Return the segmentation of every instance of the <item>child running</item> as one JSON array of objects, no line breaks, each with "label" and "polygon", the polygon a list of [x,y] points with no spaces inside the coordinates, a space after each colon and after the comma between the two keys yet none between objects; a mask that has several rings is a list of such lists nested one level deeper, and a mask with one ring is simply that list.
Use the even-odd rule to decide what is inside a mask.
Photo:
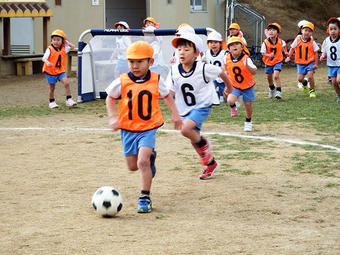
[{"label": "child running", "polygon": [[281,83],[279,75],[281,71],[283,56],[282,50],[284,50],[285,55],[288,55],[286,48],[286,43],[278,36],[281,32],[281,26],[277,23],[272,23],[267,26],[268,35],[268,39],[267,37],[262,44],[260,53],[261,52],[263,57],[262,59],[265,64],[265,71],[267,79],[269,86],[269,98],[273,98],[276,89],[275,97],[280,100],[282,97]]},{"label": "child running", "polygon": [[229,78],[232,83],[233,88],[232,93],[228,95],[228,91],[225,91],[225,95],[227,98],[227,102],[231,108],[231,112],[232,116],[238,115],[235,103],[238,98],[242,95],[243,98],[246,116],[245,115],[244,131],[252,131],[252,124],[251,120],[252,116],[252,101],[256,100],[254,89],[255,82],[254,75],[257,69],[250,58],[244,53],[243,48],[243,42],[241,38],[237,37],[233,37],[228,40],[227,45],[229,51],[226,56],[225,64],[225,68],[227,72]]},{"label": "child running", "polygon": [[183,33],[172,40],[173,47],[177,49],[180,63],[177,65],[173,65],[167,79],[166,84],[170,88],[171,94],[175,96],[175,102],[183,121],[181,132],[183,136],[189,139],[192,145],[201,158],[201,162],[204,166],[203,172],[200,176],[200,179],[205,180],[211,178],[214,173],[218,168],[218,164],[212,155],[209,141],[200,135],[200,131],[203,123],[209,115],[213,104],[219,104],[219,100],[216,93],[213,83],[211,82],[220,76],[227,86],[225,90],[229,93],[232,89],[231,83],[223,71],[221,67],[201,62],[196,60],[203,46],[201,38],[197,35],[193,33]]},{"label": "child running", "polygon": [[[222,67],[224,66],[224,56],[226,52],[225,49],[225,43],[222,39],[222,35],[216,31],[212,31],[214,32],[210,32],[207,38],[208,49],[207,49],[203,58],[203,60],[207,63]],[[225,85],[223,81],[219,76],[217,79],[213,81],[215,85],[216,91],[220,100],[220,102],[224,102],[226,101],[223,95],[223,90],[224,92]]]},{"label": "child running", "polygon": [[[165,102],[172,111],[172,120],[176,129],[181,129],[182,122],[174,103],[173,97],[169,94],[169,90],[159,82],[159,74],[149,70],[153,63],[153,48],[146,42],[142,41],[138,41],[128,46],[126,54],[130,71],[129,73],[125,73],[111,83],[106,90],[107,94],[106,103],[110,128],[114,131],[120,129],[123,152],[126,159],[127,167],[132,171],[140,170],[141,176],[141,190],[137,210],[138,213],[149,213],[152,209],[152,203],[150,198],[151,184],[156,171],[155,164],[156,155],[155,146],[155,138],[157,129],[164,123],[159,105],[159,98],[163,98]],[[115,109],[116,105],[116,100],[118,100],[118,115]]]},{"label": "child running", "polygon": [[[297,36],[291,45],[291,48],[288,56],[285,60],[285,62],[289,62],[295,50],[295,62],[297,65],[297,76],[298,82],[303,83],[302,91],[306,93],[308,92],[308,81],[310,86],[309,93],[310,98],[316,98],[315,88],[314,73],[318,66],[318,52],[319,48],[312,36],[314,29],[314,25],[310,22],[305,22],[302,26],[301,35]],[[304,80],[306,74],[309,81]]]},{"label": "child running", "polygon": [[74,45],[69,42],[66,38],[66,34],[62,30],[58,29],[51,32],[51,43],[46,50],[42,60],[44,62],[42,71],[45,75],[47,81],[49,85],[49,108],[53,109],[59,107],[55,101],[54,93],[56,84],[59,80],[64,84],[66,95],[66,106],[71,107],[77,104],[75,103],[72,98],[69,82],[65,72],[66,62],[66,56],[69,51],[74,49]]},{"label": "child running", "polygon": [[328,75],[331,79],[331,81],[334,87],[335,92],[338,96],[337,101],[339,104],[340,100],[340,18],[332,17],[327,22],[327,31],[330,36],[325,39],[322,45],[322,55],[320,60],[327,60],[328,71]]}]

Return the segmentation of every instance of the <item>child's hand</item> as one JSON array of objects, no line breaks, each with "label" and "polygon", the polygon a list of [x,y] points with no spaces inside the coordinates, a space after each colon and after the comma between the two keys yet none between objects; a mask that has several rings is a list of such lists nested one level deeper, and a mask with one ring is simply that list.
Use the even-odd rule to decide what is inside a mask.
[{"label": "child's hand", "polygon": [[316,64],[315,64],[311,67],[314,69],[318,69],[318,65]]},{"label": "child's hand", "polygon": [[118,118],[116,117],[113,117],[109,118],[109,126],[112,130],[113,131],[117,131],[119,129],[119,125]]},{"label": "child's hand", "polygon": [[326,54],[322,54],[320,58],[320,61],[326,61],[327,59],[327,55]]},{"label": "child's hand", "polygon": [[289,56],[285,59],[285,61],[286,63],[290,61],[291,60]]},{"label": "child's hand", "polygon": [[172,64],[176,62],[176,58],[175,57],[171,57],[170,60],[171,65]]},{"label": "child's hand", "polygon": [[228,89],[226,86],[225,89],[223,91],[223,95],[227,100],[229,93],[230,95],[232,91],[228,90]]},{"label": "child's hand", "polygon": [[172,117],[171,117],[173,124],[174,122],[174,127],[176,130],[180,130],[182,127],[182,120],[181,116],[177,113],[172,113]]}]

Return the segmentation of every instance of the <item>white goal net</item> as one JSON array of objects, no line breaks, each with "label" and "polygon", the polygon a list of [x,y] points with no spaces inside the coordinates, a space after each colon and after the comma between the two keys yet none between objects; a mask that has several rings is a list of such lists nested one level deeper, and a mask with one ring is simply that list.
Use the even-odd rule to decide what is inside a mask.
[{"label": "white goal net", "polygon": [[[79,39],[78,46],[78,102],[84,102],[106,97],[105,89],[114,79],[118,78],[121,74],[129,71],[126,58],[126,48],[133,42],[141,40],[149,42],[154,50],[154,63],[150,71],[158,72],[161,76],[161,80],[165,79],[170,69],[171,65],[170,60],[173,56],[175,51],[171,44],[171,40],[175,37],[176,29],[169,29],[163,30],[159,29],[152,32],[139,29],[124,30],[108,29],[103,30],[87,30],[83,32]],[[206,47],[206,39],[207,31],[212,31],[212,29],[198,28],[194,31],[201,36]],[[85,42],[85,38],[90,38]]]}]

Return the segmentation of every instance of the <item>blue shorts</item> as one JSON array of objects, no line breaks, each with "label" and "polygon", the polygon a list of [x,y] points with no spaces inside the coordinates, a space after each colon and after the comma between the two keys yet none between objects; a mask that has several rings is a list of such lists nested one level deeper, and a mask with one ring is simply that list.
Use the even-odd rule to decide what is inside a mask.
[{"label": "blue shorts", "polygon": [[268,74],[273,74],[275,70],[281,71],[282,64],[281,62],[279,63],[274,64],[276,65],[271,66],[265,65],[265,73]]},{"label": "blue shorts", "polygon": [[128,61],[129,60],[122,59],[118,59],[117,63],[115,67],[115,70],[119,72],[120,73],[125,73],[129,72]]},{"label": "blue shorts", "polygon": [[155,129],[144,131],[137,132],[125,130],[120,129],[121,138],[123,153],[124,156],[138,155],[139,149],[141,147],[146,147],[155,148],[156,130],[157,132],[158,128],[155,128]]},{"label": "blue shorts", "polygon": [[300,74],[306,75],[308,71],[313,71],[314,74],[315,70],[311,67],[316,63],[314,61],[310,63],[305,65],[301,64],[297,64],[297,73]]},{"label": "blue shorts", "polygon": [[63,73],[56,75],[52,75],[45,73],[46,81],[47,79],[48,84],[55,84],[60,80],[65,77],[66,77],[66,73],[64,71]]},{"label": "blue shorts", "polygon": [[206,107],[208,108],[200,108],[191,110],[187,115],[183,116],[182,115],[182,120],[189,119],[195,122],[196,123],[196,127],[195,129],[196,131],[200,131],[203,123],[208,117],[209,116],[211,111],[211,107]]},{"label": "blue shorts", "polygon": [[247,89],[243,90],[233,87],[233,89],[232,94],[238,97],[242,95],[243,96],[243,100],[244,102],[253,101],[256,99],[254,88],[254,86],[251,87]]},{"label": "blue shorts", "polygon": [[337,75],[340,75],[340,66],[334,66],[336,67],[330,66],[328,66],[328,77],[337,77]]}]

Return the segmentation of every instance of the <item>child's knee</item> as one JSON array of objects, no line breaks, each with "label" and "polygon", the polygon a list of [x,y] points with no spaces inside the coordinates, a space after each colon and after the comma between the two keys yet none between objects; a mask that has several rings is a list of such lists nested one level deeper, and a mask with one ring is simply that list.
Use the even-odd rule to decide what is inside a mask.
[{"label": "child's knee", "polygon": [[[139,158],[137,162],[137,169],[144,169],[148,167],[150,167],[150,158]],[[129,169],[133,171],[136,169]]]}]

